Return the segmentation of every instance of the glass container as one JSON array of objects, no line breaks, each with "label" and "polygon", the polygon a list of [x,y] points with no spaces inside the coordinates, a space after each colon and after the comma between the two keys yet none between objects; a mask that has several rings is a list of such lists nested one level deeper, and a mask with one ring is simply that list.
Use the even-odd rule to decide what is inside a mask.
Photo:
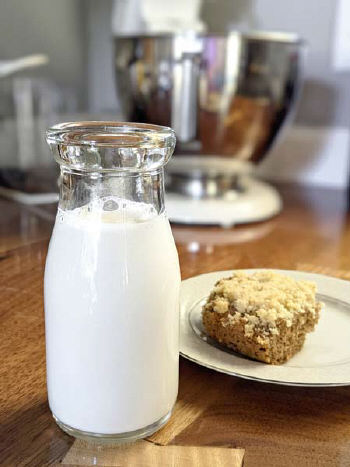
[{"label": "glass container", "polygon": [[177,396],[178,384],[178,336],[180,271],[177,252],[164,207],[164,166],[172,155],[175,144],[174,132],[169,128],[147,124],[104,122],[75,122],[56,125],[47,132],[47,141],[60,168],[60,196],[57,215],[47,255],[44,285],[48,395],[50,408],[57,423],[66,432],[76,437],[109,441],[128,441],[147,436],[160,428],[169,418]]}]

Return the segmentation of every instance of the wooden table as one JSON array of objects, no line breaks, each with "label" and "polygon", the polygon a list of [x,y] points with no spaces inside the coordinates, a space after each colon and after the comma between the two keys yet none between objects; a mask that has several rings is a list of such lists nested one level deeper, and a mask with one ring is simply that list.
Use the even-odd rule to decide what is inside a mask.
[{"label": "wooden table", "polygon": [[[174,446],[207,446],[244,448],[244,467],[260,466],[350,466],[350,387],[328,388],[296,388],[251,382],[216,373],[182,359],[180,370],[180,409],[187,413],[186,417],[177,417],[169,437],[169,430],[156,435],[153,441]],[[0,199],[1,215],[1,269],[0,273],[1,301],[0,322],[1,326],[0,407],[0,465],[43,465],[64,463],[74,441],[56,426],[48,410],[45,381],[45,359],[42,284],[45,256],[54,218],[55,207],[28,207]],[[219,228],[173,226],[179,253],[183,278],[206,272],[225,269],[265,267],[313,271],[350,279],[350,218],[346,211],[345,194],[329,190],[307,189],[289,186],[282,189],[285,205],[283,212],[277,217],[267,222],[224,230]],[[98,459],[80,447],[79,464],[99,464]]]}]

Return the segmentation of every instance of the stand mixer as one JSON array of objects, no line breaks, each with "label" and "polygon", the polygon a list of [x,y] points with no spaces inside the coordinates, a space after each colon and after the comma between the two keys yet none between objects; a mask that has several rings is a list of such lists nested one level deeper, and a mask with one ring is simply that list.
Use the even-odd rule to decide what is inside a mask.
[{"label": "stand mixer", "polygon": [[304,50],[303,42],[293,34],[281,33],[255,33],[245,34],[233,31],[226,35],[197,34],[192,32],[172,34],[135,36],[120,36],[115,38],[117,88],[126,120],[152,123],[171,126],[175,130],[177,138],[177,147],[172,163],[167,166],[167,212],[172,221],[184,223],[229,225],[264,220],[278,213],[282,205],[278,192],[267,183],[256,180],[252,174],[255,165],[265,157],[291,114],[300,89]]}]

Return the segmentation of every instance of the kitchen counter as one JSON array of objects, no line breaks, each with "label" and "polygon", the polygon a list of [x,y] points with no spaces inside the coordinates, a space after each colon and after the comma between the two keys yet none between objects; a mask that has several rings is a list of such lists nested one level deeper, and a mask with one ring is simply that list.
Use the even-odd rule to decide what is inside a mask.
[{"label": "kitchen counter", "polygon": [[[174,428],[171,437],[168,433],[151,436],[150,441],[177,446],[206,446],[242,448],[244,452],[244,466],[350,466],[350,387],[318,388],[287,387],[248,381],[217,373],[181,359],[179,400],[182,408],[190,409],[191,415]],[[31,207],[0,199],[1,212],[0,283],[1,294],[0,317],[1,330],[0,403],[0,464],[14,466],[25,465],[70,464],[69,454],[74,448],[74,440],[60,430],[52,419],[47,403],[45,380],[45,354],[42,285],[44,262],[55,213],[56,206]],[[337,191],[286,186],[281,189],[285,204],[283,212],[275,218],[265,222],[228,229],[209,227],[172,226],[179,253],[183,279],[202,273],[227,269],[260,267],[303,270],[331,275],[350,280],[350,216],[346,212],[346,194]],[[108,465],[99,461],[98,453],[90,446],[80,447],[74,465]]]}]

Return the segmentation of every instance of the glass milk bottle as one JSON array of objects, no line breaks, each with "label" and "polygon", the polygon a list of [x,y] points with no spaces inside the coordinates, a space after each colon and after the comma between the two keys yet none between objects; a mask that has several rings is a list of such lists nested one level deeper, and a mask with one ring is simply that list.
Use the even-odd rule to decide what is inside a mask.
[{"label": "glass milk bottle", "polygon": [[61,169],[58,211],[47,256],[44,286],[47,364],[47,378],[49,405],[56,421],[63,430],[76,437],[126,441],[144,437],[159,429],[169,418],[177,396],[178,384],[178,318],[180,277],[178,257],[168,220],[164,210],[163,168],[172,155],[175,143],[174,132],[169,128],[147,124],[104,122],[59,123],[47,132],[47,141]]}]

